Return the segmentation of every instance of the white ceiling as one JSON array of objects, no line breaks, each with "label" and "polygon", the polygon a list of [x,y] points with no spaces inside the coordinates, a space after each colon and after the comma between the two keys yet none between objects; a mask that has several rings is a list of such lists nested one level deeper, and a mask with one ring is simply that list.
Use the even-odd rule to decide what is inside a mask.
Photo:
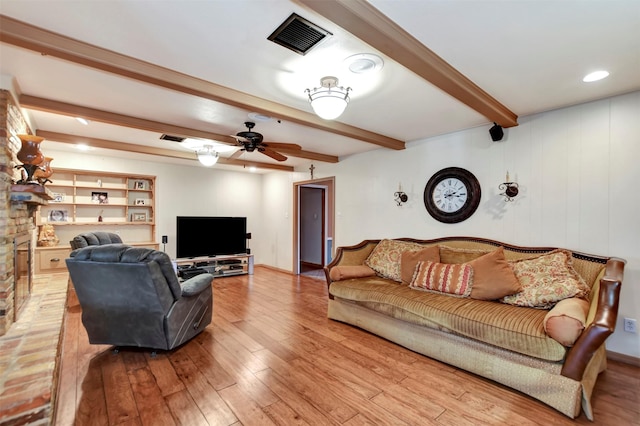
[{"label": "white ceiling", "polygon": [[[2,15],[109,50],[311,114],[304,90],[319,85],[321,76],[336,75],[342,85],[352,87],[351,102],[338,122],[407,142],[477,126],[491,127],[489,119],[453,98],[303,4],[287,0],[142,1],[136,0],[47,1],[1,0],[0,11]],[[372,5],[518,116],[522,116],[640,89],[640,0],[567,1],[563,0],[448,0],[369,0]],[[18,93],[177,126],[226,135],[242,131],[251,111],[117,75],[10,44],[0,42],[0,74],[15,78]],[[36,130],[81,136],[130,144],[180,150],[179,143],[158,140],[161,133],[93,121],[85,127],[66,115],[29,109],[28,113]],[[381,147],[284,119],[266,122],[258,122],[254,130],[264,134],[265,141],[297,143],[306,151],[342,157]],[[293,11],[333,33],[303,57],[266,39]],[[385,59],[382,71],[368,75],[351,74],[344,61],[348,56],[374,52]],[[588,85],[581,81],[585,73],[603,68],[611,72],[610,78]],[[256,152],[244,154],[240,159],[272,164],[277,162]],[[283,165],[307,168],[312,160],[291,156]],[[72,144],[48,139],[49,146],[59,150],[74,149]],[[141,156],[137,154],[99,149],[104,155]]]}]

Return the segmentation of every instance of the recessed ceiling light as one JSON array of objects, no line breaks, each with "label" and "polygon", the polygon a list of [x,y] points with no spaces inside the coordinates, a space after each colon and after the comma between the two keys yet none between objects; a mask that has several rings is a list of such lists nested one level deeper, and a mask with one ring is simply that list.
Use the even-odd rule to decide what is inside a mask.
[{"label": "recessed ceiling light", "polygon": [[267,115],[255,112],[253,112],[248,114],[248,116],[251,120],[256,121],[264,122],[269,121],[273,118]]},{"label": "recessed ceiling light", "polygon": [[80,123],[84,125],[88,125],[89,124],[88,120],[84,119],[86,118],[79,117],[75,117],[76,120]]},{"label": "recessed ceiling light", "polygon": [[601,70],[590,73],[583,78],[583,82],[594,82],[605,78],[609,76],[609,72],[608,72],[604,70]]},{"label": "recessed ceiling light", "polygon": [[77,144],[75,145],[76,149],[77,149],[81,151],[89,151],[93,148],[85,144]]},{"label": "recessed ceiling light", "polygon": [[344,61],[350,71],[357,74],[362,74],[367,73],[376,72],[382,69],[384,64],[383,59],[377,55],[371,54],[364,53],[360,54],[356,54],[348,57]]}]

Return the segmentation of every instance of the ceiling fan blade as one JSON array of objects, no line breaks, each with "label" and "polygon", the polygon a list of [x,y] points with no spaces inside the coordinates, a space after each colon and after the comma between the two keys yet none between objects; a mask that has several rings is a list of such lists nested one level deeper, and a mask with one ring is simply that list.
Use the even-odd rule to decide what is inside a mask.
[{"label": "ceiling fan blade", "polygon": [[228,158],[229,160],[233,160],[238,158],[245,152],[244,149],[239,149]]},{"label": "ceiling fan blade", "polygon": [[228,135],[234,138],[239,142],[250,142],[250,140],[244,137],[236,135]]},{"label": "ceiling fan blade", "polygon": [[286,161],[287,157],[279,153],[268,148],[264,148],[264,150],[260,150],[260,152],[278,161]]},{"label": "ceiling fan blade", "polygon": [[281,149],[296,150],[300,150],[303,148],[299,145],[297,144],[287,143],[269,142],[265,142],[261,145],[274,149]]}]

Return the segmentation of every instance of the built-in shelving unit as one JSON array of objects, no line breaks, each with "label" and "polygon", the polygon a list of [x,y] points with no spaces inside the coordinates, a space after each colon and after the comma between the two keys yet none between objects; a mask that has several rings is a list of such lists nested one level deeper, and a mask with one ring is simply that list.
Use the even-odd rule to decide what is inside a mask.
[{"label": "built-in shelving unit", "polygon": [[36,273],[65,270],[64,258],[68,257],[70,250],[69,242],[77,235],[84,232],[99,231],[119,233],[124,243],[136,246],[144,246],[157,249],[158,245],[155,241],[155,176],[126,174],[107,172],[95,172],[66,169],[56,169],[50,178],[52,182],[45,185],[52,194],[52,198],[47,205],[40,207],[36,225],[52,224],[60,241],[59,245],[52,247],[36,247]]}]

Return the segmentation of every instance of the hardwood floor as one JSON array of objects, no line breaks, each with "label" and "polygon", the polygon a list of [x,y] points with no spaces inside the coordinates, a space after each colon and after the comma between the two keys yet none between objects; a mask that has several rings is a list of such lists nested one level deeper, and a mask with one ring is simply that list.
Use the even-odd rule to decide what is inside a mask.
[{"label": "hardwood floor", "polygon": [[71,299],[67,315],[57,404],[56,425],[350,425],[608,425],[640,425],[640,369],[611,361],[608,370],[601,375],[593,396],[595,422],[588,421],[584,415],[572,420],[541,403],[522,394],[474,375],[419,355],[361,330],[326,318],[327,293],[325,281],[303,276],[299,277],[257,266],[255,275],[228,277],[214,280],[214,321],[203,333],[177,350],[152,357],[144,350],[124,349],[115,355],[107,346],[89,345],[81,320],[79,305]]}]

